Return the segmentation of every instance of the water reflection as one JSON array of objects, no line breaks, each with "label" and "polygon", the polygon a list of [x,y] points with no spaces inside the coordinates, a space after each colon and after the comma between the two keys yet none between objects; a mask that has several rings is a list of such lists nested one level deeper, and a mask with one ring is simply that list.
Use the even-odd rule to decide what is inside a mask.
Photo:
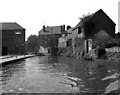
[{"label": "water reflection", "polygon": [[87,78],[84,79],[84,85],[85,85],[81,92],[85,90],[87,90],[87,92],[89,92],[94,93],[92,92],[97,93],[95,92],[100,93],[104,92],[104,91],[106,87],[109,83],[109,81],[102,81],[101,78],[107,76],[108,72],[108,69],[103,65],[99,65],[96,67],[88,68],[88,74]]},{"label": "water reflection", "polygon": [[3,90],[6,92],[20,92],[18,93],[28,92],[35,93],[33,92],[43,93],[47,92],[47,93],[51,92],[50,93],[54,92],[56,93],[61,92],[59,93],[67,92],[65,93],[76,92],[94,93],[93,92],[99,93],[97,92],[102,93],[106,92],[106,88],[113,82],[116,81],[116,78],[108,78],[108,76],[110,76],[119,70],[113,65],[109,65],[103,64],[103,62],[79,60],[74,59],[74,58],[54,57],[49,57],[46,56],[42,57],[36,57],[27,59],[22,61],[16,62],[14,64],[10,64],[3,67],[2,67],[0,71],[2,72],[2,82]]}]

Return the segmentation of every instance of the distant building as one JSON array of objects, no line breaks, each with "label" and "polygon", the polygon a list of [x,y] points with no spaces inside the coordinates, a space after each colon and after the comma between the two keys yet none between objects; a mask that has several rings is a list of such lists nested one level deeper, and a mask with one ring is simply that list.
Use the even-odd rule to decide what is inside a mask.
[{"label": "distant building", "polygon": [[65,35],[63,33],[62,37],[59,38],[58,43],[58,47],[61,48],[67,47],[67,43],[66,45],[67,40]]},{"label": "distant building", "polygon": [[0,32],[2,35],[2,50],[1,55],[16,54],[24,54],[25,52],[25,29],[18,24],[16,23],[0,23],[0,26],[3,26],[1,27],[0,28]]},{"label": "distant building", "polygon": [[65,25],[61,26],[46,26],[48,27],[43,26],[43,27],[39,32],[39,45],[45,47],[58,47],[58,38],[60,38],[61,37],[64,32],[65,34]]},{"label": "distant building", "polygon": [[93,40],[96,41],[101,41],[103,42],[112,37],[114,38],[115,36],[115,25],[116,25],[109,17],[101,8],[100,10],[99,10],[96,12],[88,16],[87,18],[83,19],[77,24],[73,30],[74,30],[78,29],[78,33],[84,35],[83,37],[85,38],[85,48],[86,52],[90,52],[88,51],[92,49],[93,41]]},{"label": "distant building", "polygon": [[72,36],[73,30],[72,32],[73,28],[74,27],[68,26],[67,25],[67,29],[65,34],[62,34],[62,37],[59,38],[59,47],[63,47],[61,48],[66,47],[72,46],[72,38],[73,34]]}]

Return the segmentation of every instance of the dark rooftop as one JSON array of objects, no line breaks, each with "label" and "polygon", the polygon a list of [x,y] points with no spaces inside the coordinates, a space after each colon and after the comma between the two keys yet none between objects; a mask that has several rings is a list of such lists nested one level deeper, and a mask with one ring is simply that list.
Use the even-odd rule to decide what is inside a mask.
[{"label": "dark rooftop", "polygon": [[109,20],[115,24],[105,12],[101,9],[99,9],[99,10],[92,14],[86,18],[82,20],[77,24],[73,30],[74,30],[83,25],[85,21],[87,21],[94,17],[97,13],[101,11],[102,12],[109,18]]},{"label": "dark rooftop", "polygon": [[2,22],[4,23],[0,23],[0,30],[8,30],[21,29],[26,29],[20,26],[20,25],[15,22]]}]

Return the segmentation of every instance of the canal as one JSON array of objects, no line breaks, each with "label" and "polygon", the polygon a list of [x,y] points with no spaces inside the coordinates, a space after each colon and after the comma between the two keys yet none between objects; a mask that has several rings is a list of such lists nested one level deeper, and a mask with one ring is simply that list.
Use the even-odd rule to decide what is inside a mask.
[{"label": "canal", "polygon": [[119,75],[120,75],[119,71],[120,71],[118,64],[120,62],[116,61],[115,62],[107,61],[92,61],[78,60],[73,58],[57,57],[40,56],[38,57],[34,57],[23,60],[6,65],[2,67],[0,67],[0,85],[2,85],[2,92],[5,93],[105,93],[113,91],[111,90],[116,90],[118,87]]}]

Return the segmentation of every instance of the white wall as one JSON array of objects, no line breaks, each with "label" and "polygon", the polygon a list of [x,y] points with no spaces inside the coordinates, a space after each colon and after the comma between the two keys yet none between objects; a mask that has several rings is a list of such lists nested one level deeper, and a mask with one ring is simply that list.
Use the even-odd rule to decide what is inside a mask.
[{"label": "white wall", "polygon": [[65,37],[61,37],[60,39],[59,37],[59,42],[58,47],[66,47],[66,41]]}]

